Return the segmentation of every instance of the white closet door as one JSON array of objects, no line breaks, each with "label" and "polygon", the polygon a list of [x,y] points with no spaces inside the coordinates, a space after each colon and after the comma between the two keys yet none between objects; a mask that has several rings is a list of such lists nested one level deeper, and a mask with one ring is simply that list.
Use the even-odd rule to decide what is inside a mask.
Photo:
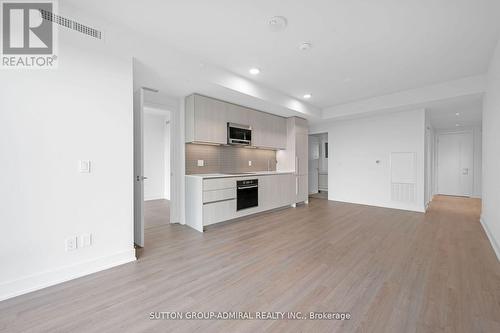
[{"label": "white closet door", "polygon": [[467,132],[463,133],[450,133],[438,135],[438,193],[446,195],[467,196],[471,196],[473,188],[473,137],[472,133]]}]

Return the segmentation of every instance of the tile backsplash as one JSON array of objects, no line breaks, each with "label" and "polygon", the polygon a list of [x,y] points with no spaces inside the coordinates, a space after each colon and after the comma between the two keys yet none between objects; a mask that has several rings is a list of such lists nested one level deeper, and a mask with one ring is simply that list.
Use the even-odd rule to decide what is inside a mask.
[{"label": "tile backsplash", "polygon": [[[186,144],[186,174],[196,174],[240,172],[267,171],[276,171],[276,151],[272,150],[254,149],[231,146],[217,146],[194,144]],[[198,160],[204,160],[204,167],[198,167]],[[253,164],[249,166],[249,161]]]}]

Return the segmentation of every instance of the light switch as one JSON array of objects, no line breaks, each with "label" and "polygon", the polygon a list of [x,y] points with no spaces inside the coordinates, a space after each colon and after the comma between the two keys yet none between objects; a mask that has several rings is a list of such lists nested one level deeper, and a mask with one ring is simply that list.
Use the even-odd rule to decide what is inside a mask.
[{"label": "light switch", "polygon": [[79,172],[82,173],[90,173],[91,171],[91,161],[89,160],[79,160]]},{"label": "light switch", "polygon": [[90,247],[92,244],[92,234],[83,234],[85,235],[81,235],[80,240],[81,247],[85,248],[86,247]]},{"label": "light switch", "polygon": [[248,166],[252,166],[252,162],[250,159],[248,162]]},{"label": "light switch", "polygon": [[204,160],[197,160],[197,166],[199,167],[203,167],[204,165]]},{"label": "light switch", "polygon": [[67,238],[65,243],[66,247],[66,251],[73,251],[77,249],[77,238],[76,236],[74,237]]}]

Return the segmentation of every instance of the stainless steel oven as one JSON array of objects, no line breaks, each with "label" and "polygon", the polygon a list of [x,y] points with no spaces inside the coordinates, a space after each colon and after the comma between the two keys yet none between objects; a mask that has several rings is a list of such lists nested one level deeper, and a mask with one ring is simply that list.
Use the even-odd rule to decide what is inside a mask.
[{"label": "stainless steel oven", "polygon": [[237,181],[237,211],[258,206],[258,179],[252,179],[246,180]]},{"label": "stainless steel oven", "polygon": [[231,123],[227,123],[227,143],[235,145],[251,145],[252,139],[252,130],[251,126],[237,124]]}]

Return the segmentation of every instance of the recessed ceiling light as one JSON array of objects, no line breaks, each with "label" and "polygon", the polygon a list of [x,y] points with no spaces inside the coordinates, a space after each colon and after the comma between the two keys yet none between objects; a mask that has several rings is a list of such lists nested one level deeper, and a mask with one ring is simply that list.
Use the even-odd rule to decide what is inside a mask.
[{"label": "recessed ceiling light", "polygon": [[303,42],[303,43],[299,45],[299,49],[302,51],[306,51],[312,48],[312,44],[309,42]]},{"label": "recessed ceiling light", "polygon": [[460,116],[460,113],[458,112],[454,114],[457,116]]},{"label": "recessed ceiling light", "polygon": [[268,23],[269,29],[274,32],[276,32],[281,31],[285,29],[287,25],[287,20],[285,17],[281,16],[275,16],[271,18]]},{"label": "recessed ceiling light", "polygon": [[255,75],[259,74],[260,73],[260,69],[258,68],[251,68],[249,71],[250,74]]},{"label": "recessed ceiling light", "polygon": [[305,99],[310,99],[312,96],[312,94],[308,93],[306,94],[304,94],[303,97]]}]

